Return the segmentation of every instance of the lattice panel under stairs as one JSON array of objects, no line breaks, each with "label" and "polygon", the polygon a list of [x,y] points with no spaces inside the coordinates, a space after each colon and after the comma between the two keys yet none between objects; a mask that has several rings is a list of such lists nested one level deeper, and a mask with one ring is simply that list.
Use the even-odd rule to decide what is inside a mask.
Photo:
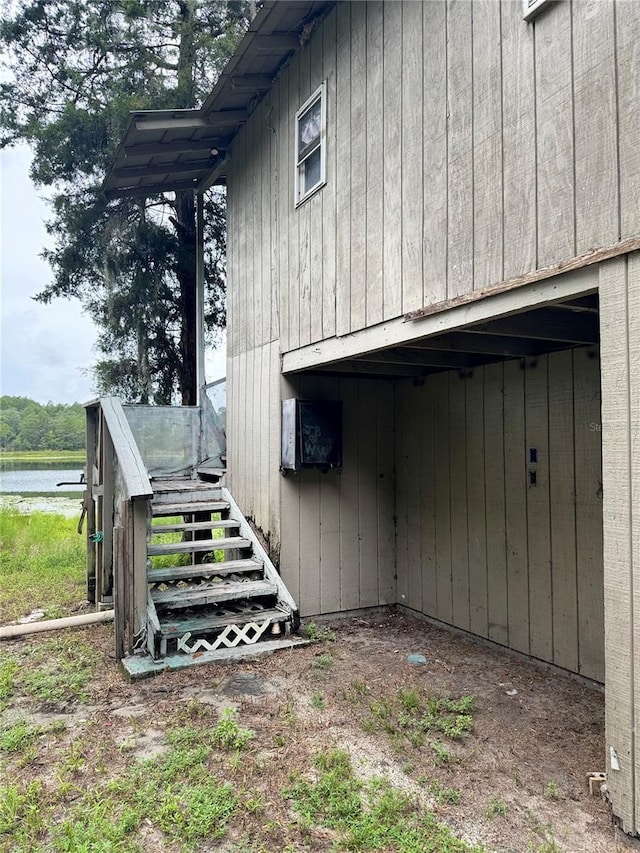
[{"label": "lattice panel under stairs", "polygon": [[211,486],[192,488],[192,480],[158,484],[151,507],[148,542],[148,590],[147,649],[157,661],[169,656],[235,653],[242,647],[257,646],[263,642],[270,647],[280,639],[284,640],[297,625],[297,611],[294,602],[246,520],[226,489]]}]

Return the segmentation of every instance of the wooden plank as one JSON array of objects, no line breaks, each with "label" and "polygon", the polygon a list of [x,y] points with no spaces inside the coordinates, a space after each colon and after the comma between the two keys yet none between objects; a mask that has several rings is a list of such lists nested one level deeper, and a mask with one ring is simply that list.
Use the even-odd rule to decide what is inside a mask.
[{"label": "wooden plank", "polygon": [[360,595],[359,583],[358,502],[358,404],[359,382],[354,379],[343,379],[340,384],[343,407],[343,469],[340,486],[340,566],[341,610],[347,610],[359,607]]},{"label": "wooden plank", "polygon": [[351,154],[351,85],[350,80],[351,58],[351,4],[345,3],[337,6],[336,83],[336,244],[336,336],[344,335],[350,331],[351,273],[350,180]]},{"label": "wooden plank", "polygon": [[261,260],[264,214],[261,195],[261,184],[259,170],[262,150],[261,129],[264,119],[262,105],[259,105],[247,126],[249,149],[247,153],[250,178],[250,196],[247,200],[250,213],[251,232],[249,240],[250,251],[245,261],[248,268],[248,277],[250,281],[249,301],[251,318],[249,343],[251,348],[261,346],[263,342],[262,330],[263,316],[266,312],[263,297]]},{"label": "wooden plank", "polygon": [[449,112],[448,119],[448,279],[447,293],[450,298],[473,290],[473,208],[469,201],[473,196],[473,150],[472,127],[473,104],[472,59],[472,8],[470,0],[447,0],[447,26],[448,40],[447,63],[447,77]]},{"label": "wooden plank", "polygon": [[484,465],[486,521],[487,602],[488,637],[495,642],[509,646],[508,589],[506,537],[504,418],[504,364],[486,365],[484,369]]},{"label": "wooden plank", "polygon": [[450,464],[449,378],[446,372],[435,376],[431,379],[434,413],[434,449],[435,543],[437,619],[451,624],[453,622],[451,530],[451,514],[450,491],[451,483]]},{"label": "wooden plank", "polygon": [[133,639],[136,643],[139,638],[145,635],[147,616],[147,524],[148,504],[147,500],[136,500],[131,502],[131,525],[132,539],[130,546],[129,558],[132,568],[132,586],[131,595],[133,624],[132,625]]},{"label": "wooden plank", "polygon": [[383,245],[384,241],[383,222],[383,188],[381,178],[384,166],[383,155],[383,93],[384,89],[383,70],[383,24],[384,4],[378,0],[373,0],[366,4],[367,15],[366,54],[366,130],[367,147],[366,168],[366,325],[371,326],[381,321],[383,316]]},{"label": "wooden plank", "polygon": [[573,68],[575,143],[576,252],[580,252],[603,243],[610,243],[620,235],[618,187],[617,122],[615,64],[615,41],[614,4],[610,2],[584,2],[572,4]]},{"label": "wooden plank", "polygon": [[466,396],[466,481],[467,503],[468,570],[469,588],[470,629],[473,633],[483,637],[488,637],[488,577],[487,554],[487,519],[485,469],[485,436],[484,425],[485,411],[484,372],[481,367],[467,377],[465,384]]},{"label": "wooden plank", "polygon": [[423,101],[423,144],[424,154],[423,175],[430,189],[423,194],[423,263],[424,273],[423,306],[446,300],[447,264],[447,110],[447,50],[446,3],[426,3],[423,12],[423,44],[429,48],[425,50],[423,65],[424,72],[423,79],[424,91],[430,94]]},{"label": "wooden plank", "polygon": [[579,672],[587,677],[604,683],[604,594],[602,528],[602,420],[600,408],[600,360],[593,351],[582,349],[574,350],[574,384],[573,397],[575,428],[575,493],[579,663]]},{"label": "wooden plank", "polygon": [[402,308],[401,292],[402,278],[401,261],[402,257],[401,214],[402,169],[401,152],[402,98],[397,95],[402,91],[402,3],[385,3],[383,27],[384,78],[383,83],[383,193],[384,209],[383,282],[383,316],[385,320],[400,315]]},{"label": "wooden plank", "polygon": [[551,561],[553,616],[553,663],[578,673],[578,605],[576,543],[576,487],[574,459],[574,398],[573,351],[568,351],[550,354],[548,358],[549,377],[548,400],[549,470]]},{"label": "wooden plank", "polygon": [[[629,384],[629,341],[630,307],[628,301],[627,261],[619,258],[600,267],[600,298],[602,416],[604,600],[605,626],[605,670],[607,781],[614,814],[620,819],[624,831],[631,833],[636,830],[634,809],[635,791],[634,768],[634,670],[636,663],[632,654],[634,633],[634,604],[632,595],[634,587],[631,542],[632,522],[630,389]],[[614,770],[611,765],[612,749],[620,769]]]},{"label": "wooden plank", "polygon": [[351,4],[350,98],[351,156],[350,169],[350,326],[351,331],[366,325],[366,288],[367,202],[366,189],[367,137],[366,86],[367,64],[366,49],[367,3]]},{"label": "wooden plank", "polygon": [[[629,421],[634,427],[631,431],[630,440],[632,528],[631,526],[631,564],[633,568],[633,623],[634,675],[633,690],[634,716],[637,723],[640,712],[640,667],[637,662],[640,651],[640,516],[632,509],[640,506],[640,430],[638,426],[640,422],[640,258],[637,254],[628,258],[629,352],[629,404],[630,408]],[[634,776],[635,800],[634,830],[638,835],[640,828],[640,743],[636,732],[636,736],[634,741],[635,759],[635,772]]]},{"label": "wooden plank", "polygon": [[404,321],[416,320],[458,307],[483,301],[488,297],[503,295],[529,285],[573,271],[579,271],[609,259],[630,253],[640,249],[640,238],[632,238],[607,247],[588,251],[582,255],[567,261],[563,261],[522,276],[518,276],[493,287],[471,293],[461,295],[437,304],[431,305],[405,315]]},{"label": "wooden plank", "polygon": [[113,594],[115,650],[116,660],[121,660],[125,653],[125,612],[124,579],[124,567],[127,561],[127,556],[124,550],[124,543],[123,530],[121,526],[114,526],[113,531],[113,542],[115,558],[114,563],[114,575]]},{"label": "wooden plank", "polygon": [[501,0],[501,18],[503,142],[503,230],[504,275],[507,279],[527,273],[536,268],[537,243],[536,196],[535,78],[534,73],[534,26],[523,26],[521,8],[511,0]]},{"label": "wooden plank", "polygon": [[425,385],[421,390],[419,401],[420,435],[419,454],[419,466],[414,470],[419,471],[420,484],[421,552],[422,596],[422,612],[432,617],[437,618],[437,581],[435,544],[436,540],[435,463],[434,408],[434,397],[432,380],[427,379]]},{"label": "wooden plank", "polygon": [[377,382],[378,394],[378,403],[376,415],[376,426],[377,440],[376,444],[377,460],[377,513],[378,575],[379,604],[388,604],[397,602],[395,559],[395,501],[394,472],[395,462],[393,449],[395,414],[396,383],[392,381]]},{"label": "wooden plank", "polygon": [[503,280],[503,205],[502,118],[501,5],[493,0],[475,0],[473,8],[473,234],[474,266],[473,289],[484,288]]},{"label": "wooden plank", "polygon": [[336,206],[337,184],[337,141],[336,136],[337,114],[336,29],[337,12],[334,8],[323,22],[323,76],[326,82],[327,116],[326,139],[326,184],[322,191],[322,235],[323,239],[322,264],[322,337],[326,338],[335,335],[336,331]]},{"label": "wooden plank", "polygon": [[281,227],[279,219],[282,189],[280,181],[279,164],[281,144],[278,133],[277,120],[280,110],[280,98],[281,88],[277,85],[266,96],[266,121],[268,125],[266,132],[265,158],[263,168],[263,199],[268,198],[271,225],[268,231],[268,275],[267,282],[270,313],[269,342],[280,338],[279,320],[280,312],[280,298],[279,239]]},{"label": "wooden plank", "polygon": [[378,582],[378,545],[377,527],[378,523],[377,504],[377,438],[375,426],[378,402],[378,383],[365,382],[360,385],[358,396],[358,428],[359,432],[358,451],[358,511],[360,607],[370,607],[379,605]]},{"label": "wooden plank", "polygon": [[469,557],[468,548],[466,456],[466,402],[465,397],[466,379],[454,371],[449,371],[447,375],[449,380],[449,441],[450,463],[451,545],[452,594],[453,604],[453,624],[465,630],[470,630]]},{"label": "wooden plank", "polygon": [[[321,473],[316,470],[303,470],[298,473],[300,502],[300,588],[299,603],[302,611],[309,614],[321,613],[320,518],[320,483]],[[317,377],[300,377],[299,395],[301,399],[316,399],[318,394],[318,385],[319,381]]]},{"label": "wooden plank", "polygon": [[[328,472],[320,481],[320,544],[321,578],[320,597],[322,613],[338,612],[341,608],[340,583],[340,498],[341,476],[334,472]],[[319,383],[319,396],[326,400],[337,400],[339,396],[339,382],[335,379],[322,377]]]},{"label": "wooden plank", "polygon": [[423,3],[402,3],[402,131],[401,142],[402,164],[401,176],[402,190],[402,222],[401,226],[402,240],[402,311],[406,312],[418,308],[423,301],[423,171],[424,167],[422,135],[423,129],[423,97],[424,93],[423,78]]},{"label": "wooden plank", "polygon": [[537,265],[542,266],[576,256],[574,206],[574,147],[572,75],[571,4],[555,4],[550,15],[539,16],[535,24],[537,168],[537,202],[538,246]]},{"label": "wooden plank", "polygon": [[620,200],[620,237],[625,238],[640,234],[640,205],[636,202],[640,196],[640,146],[636,143],[640,136],[640,113],[637,94],[640,89],[640,40],[636,37],[640,27],[640,3],[625,3],[616,7],[616,60],[618,111],[618,133],[620,180],[619,188]]},{"label": "wooden plank", "polygon": [[510,648],[528,654],[530,649],[529,638],[529,598],[527,528],[527,469],[525,451],[525,415],[524,372],[518,362],[509,361],[504,363],[504,470],[506,521],[506,540],[508,599],[508,635]]},{"label": "wooden plank", "polygon": [[395,558],[397,582],[397,602],[410,607],[409,588],[408,545],[408,485],[409,477],[408,442],[407,437],[411,403],[409,396],[409,382],[400,380],[397,384],[395,399],[395,459],[396,529]]},{"label": "wooden plank", "polygon": [[[308,344],[311,340],[311,251],[312,217],[311,212],[314,199],[309,199],[297,209],[296,216],[298,223],[299,281],[298,279],[299,307],[299,345]],[[299,70],[299,102],[298,107],[311,96],[310,67],[310,47],[297,54]]]},{"label": "wooden plank", "polygon": [[422,539],[421,486],[420,476],[421,466],[421,437],[423,426],[420,417],[420,401],[425,392],[424,386],[415,387],[410,381],[405,381],[408,403],[406,418],[406,489],[407,511],[407,578],[408,606],[422,613],[424,609],[422,581]]},{"label": "wooden plank", "polygon": [[[529,572],[529,618],[530,654],[544,660],[553,660],[553,607],[551,573],[549,482],[548,386],[547,357],[543,356],[538,361],[536,366],[529,366],[525,371],[525,403],[526,441],[525,450],[528,476],[527,503],[528,554]],[[537,455],[537,462],[532,462],[530,454],[533,450]],[[535,473],[535,484],[531,479],[531,473]]]},{"label": "wooden plank", "polygon": [[97,604],[96,589],[96,550],[95,543],[92,537],[96,531],[96,514],[93,493],[93,470],[96,463],[96,454],[99,410],[98,406],[85,407],[86,427],[86,459],[85,468],[87,485],[83,497],[83,507],[86,511],[85,530],[85,536],[87,599],[91,604]]},{"label": "wooden plank", "polygon": [[103,397],[100,401],[101,411],[108,428],[110,438],[113,443],[113,447],[126,487],[127,497],[134,498],[151,497],[153,492],[146,471],[146,467],[138,449],[130,427],[120,401],[116,398],[110,397]]},{"label": "wooden plank", "polygon": [[[300,515],[299,478],[294,476],[284,476],[281,481],[280,496],[280,537],[281,541],[280,562],[280,573],[285,584],[296,601],[300,601]],[[297,396],[298,381],[281,378],[281,399],[287,399]],[[302,616],[308,615],[301,606],[300,611]]]},{"label": "wooden plank", "polygon": [[[300,283],[301,271],[300,219],[298,210],[294,210],[289,218],[289,255],[288,260],[289,284],[288,299],[289,335],[289,346],[294,349],[300,345],[300,319],[301,297]],[[293,117],[304,101],[299,88],[299,60],[296,56],[291,63],[289,77],[289,106],[290,112],[289,121],[293,124]],[[290,143],[289,160],[287,166],[289,173],[295,168],[295,151],[293,135],[295,129],[288,128],[287,135],[291,138]],[[294,178],[292,173],[291,180],[291,191],[293,195]]]},{"label": "wooden plank", "polygon": [[278,189],[277,196],[277,208],[278,212],[276,237],[278,258],[277,277],[279,316],[279,334],[282,351],[291,349],[289,330],[289,235],[290,231],[289,222],[293,199],[292,176],[293,168],[290,151],[292,133],[290,129],[291,115],[297,108],[292,108],[289,98],[289,87],[290,65],[281,72],[279,84],[274,88],[278,93],[277,134]]},{"label": "wooden plank", "polygon": [[267,415],[269,423],[269,514],[268,529],[271,537],[270,542],[271,558],[279,567],[280,545],[280,493],[282,476],[279,471],[280,463],[280,428],[281,414],[280,391],[280,356],[278,342],[274,341],[270,347],[270,370],[268,378],[268,411]]}]

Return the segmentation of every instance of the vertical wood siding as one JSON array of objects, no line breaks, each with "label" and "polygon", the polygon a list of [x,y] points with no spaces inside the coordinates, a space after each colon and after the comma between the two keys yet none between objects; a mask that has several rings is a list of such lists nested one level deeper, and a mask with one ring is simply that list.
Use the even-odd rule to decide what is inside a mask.
[{"label": "vertical wood siding", "polygon": [[481,368],[464,377],[453,371],[434,375],[421,388],[406,380],[398,384],[396,431],[397,467],[397,564],[399,601],[420,612],[599,681],[604,680],[599,361],[595,353],[581,348],[545,356],[523,369],[516,361]]},{"label": "vertical wood siding", "polygon": [[280,571],[303,616],[395,603],[393,429],[394,383],[386,381],[302,377],[291,381],[283,379],[282,396],[343,401],[343,447],[344,469],[342,473],[307,470],[280,479],[281,501],[281,538]]},{"label": "vertical wood siding", "polygon": [[[602,417],[604,565],[606,685],[606,734],[608,782],[615,814],[622,820],[625,832],[640,831],[640,743],[638,737],[638,721],[640,713],[640,668],[637,659],[640,649],[640,467],[640,254],[635,254],[601,265],[600,275],[602,374]],[[620,769],[612,770],[610,748],[615,751]]]},{"label": "vertical wood siding", "polygon": [[280,359],[277,341],[227,358],[227,426],[229,458],[227,467],[229,487],[243,511],[270,539],[269,544],[273,555],[277,561],[280,544],[280,472]]},{"label": "vertical wood siding", "polygon": [[[232,353],[280,338],[283,351],[374,325],[410,310],[480,288],[640,233],[639,67],[640,4],[618,0],[585,0],[550,4],[530,25],[524,21],[518,0],[445,0],[425,3],[372,1],[340,4],[320,23],[303,49],[290,62],[233,143],[229,196]],[[293,196],[295,111],[324,79],[327,86],[327,184],[296,210]]]}]

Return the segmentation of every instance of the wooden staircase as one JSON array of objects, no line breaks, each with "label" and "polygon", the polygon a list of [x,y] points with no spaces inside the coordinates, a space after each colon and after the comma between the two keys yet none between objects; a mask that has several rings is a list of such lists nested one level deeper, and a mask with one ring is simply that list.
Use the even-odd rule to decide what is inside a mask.
[{"label": "wooden staircase", "polygon": [[296,605],[255,534],[226,488],[196,480],[152,480],[153,491],[148,528],[147,561],[148,597],[146,647],[149,655],[134,655],[122,662],[133,677],[167,668],[176,668],[194,661],[203,662],[242,657],[259,651],[290,647],[304,641],[291,635],[299,625]]}]

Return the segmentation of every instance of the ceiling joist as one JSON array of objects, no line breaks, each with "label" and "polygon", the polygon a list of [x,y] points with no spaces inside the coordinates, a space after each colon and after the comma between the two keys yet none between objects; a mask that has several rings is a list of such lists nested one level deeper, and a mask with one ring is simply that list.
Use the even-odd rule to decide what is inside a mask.
[{"label": "ceiling joist", "polygon": [[150,177],[160,177],[168,175],[179,174],[184,174],[194,172],[208,171],[214,169],[215,163],[210,159],[191,161],[176,163],[167,163],[153,164],[146,166],[119,168],[113,171],[114,178],[118,180],[123,180]]},{"label": "ceiling joist", "polygon": [[138,144],[124,147],[124,153],[126,158],[141,156],[151,156],[167,154],[179,154],[205,151],[209,152],[213,149],[224,150],[230,145],[231,140],[227,137],[212,136],[194,140],[180,140],[172,142]]},{"label": "ceiling joist", "polygon": [[209,114],[206,118],[200,117],[153,117],[145,118],[141,116],[136,118],[135,125],[137,131],[161,131],[206,129],[240,124],[246,122],[248,115],[248,110],[225,110]]}]

